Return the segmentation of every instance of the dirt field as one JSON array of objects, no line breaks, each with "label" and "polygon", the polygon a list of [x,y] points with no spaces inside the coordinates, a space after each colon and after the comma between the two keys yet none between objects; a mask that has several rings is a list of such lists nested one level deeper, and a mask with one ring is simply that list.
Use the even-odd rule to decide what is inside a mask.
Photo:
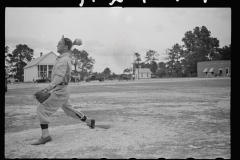
[{"label": "dirt field", "polygon": [[230,109],[231,79],[227,77],[225,78],[188,78],[139,80],[127,82],[127,81],[81,82],[78,84],[71,83],[69,87],[71,94],[70,99],[74,108],[92,118],[96,119],[96,129],[90,129],[83,123],[76,119],[69,117],[60,109],[52,116],[50,125],[50,131],[53,141],[44,145],[36,146],[29,145],[39,138],[41,132],[36,115],[37,102],[33,97],[34,93],[46,84],[12,84],[8,85],[8,91],[5,95],[5,158],[107,158],[111,159],[120,158],[168,158],[166,159],[183,158],[208,158],[213,159],[221,157],[227,159],[231,158],[230,129]]}]

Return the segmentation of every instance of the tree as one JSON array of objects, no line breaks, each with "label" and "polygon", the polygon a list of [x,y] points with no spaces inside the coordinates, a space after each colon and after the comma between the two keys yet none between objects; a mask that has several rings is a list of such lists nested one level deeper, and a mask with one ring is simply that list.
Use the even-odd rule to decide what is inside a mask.
[{"label": "tree", "polygon": [[195,72],[196,75],[197,71],[197,64],[198,60],[196,56],[192,53],[192,52],[187,55],[189,56],[187,56],[182,60],[181,61],[182,65],[183,63],[183,69],[185,73],[190,73],[191,77]]},{"label": "tree", "polygon": [[165,65],[165,70],[166,74],[172,73],[171,74],[172,77],[173,67],[174,69],[174,65],[175,59],[174,61],[175,57],[174,59],[174,54],[173,54],[171,49],[169,48],[166,49],[164,54],[168,55],[167,56],[165,59],[166,60],[168,60]]},{"label": "tree", "polygon": [[220,60],[231,60],[231,44],[228,46],[224,46],[223,48],[219,48],[218,51],[220,56]]},{"label": "tree", "polygon": [[183,49],[183,53],[185,69],[187,69],[189,73],[194,74],[192,73],[197,73],[197,62],[204,61],[214,60],[218,60],[220,56],[219,55],[217,51],[218,51],[219,44],[219,40],[217,40],[217,38],[210,37],[211,33],[205,26],[200,27],[202,28],[196,27],[192,30],[194,31],[188,31],[185,33],[185,37],[181,40],[184,42]]},{"label": "tree", "polygon": [[183,47],[177,43],[171,48],[173,49],[170,49],[169,56],[170,59],[176,61],[174,62],[179,62],[181,57],[183,56],[183,48],[182,50]]},{"label": "tree", "polygon": [[95,61],[92,57],[89,57],[89,54],[84,50],[82,50],[81,53],[80,59],[81,59],[80,61],[82,65],[81,66],[82,71],[81,72],[82,76],[81,77],[83,81],[84,74],[85,76],[87,73],[91,73],[93,68],[93,63],[94,65]]},{"label": "tree", "polygon": [[166,69],[166,63],[162,62],[159,62],[158,64],[158,68],[165,69]]},{"label": "tree", "polygon": [[[92,73],[93,65],[95,62],[95,60],[91,57],[89,57],[89,54],[84,50],[80,51],[76,49],[74,49],[71,54],[72,62],[73,66],[74,64],[75,74],[76,72],[81,74],[81,80],[83,80],[83,77],[88,75]],[[77,71],[78,70],[80,71]]]},{"label": "tree", "polygon": [[[134,53],[135,57],[136,57],[134,71],[134,75],[135,73],[135,68],[138,68],[138,75],[139,75],[139,61],[141,61],[140,54],[138,53]],[[138,63],[136,63],[137,61]],[[139,80],[139,76],[138,77]]]},{"label": "tree", "polygon": [[195,27],[193,32],[191,31],[189,31],[185,33],[185,37],[181,40],[184,42],[185,46],[187,52],[194,52],[199,51],[202,53],[199,55],[197,55],[203,59],[208,60],[212,60],[215,56],[216,58],[216,54],[218,54],[216,51],[219,46],[219,40],[217,40],[217,38],[210,37],[211,33],[205,26],[200,27],[202,28],[196,27]]},{"label": "tree", "polygon": [[168,65],[170,66],[171,70],[173,70],[177,73],[177,77],[180,71],[181,71],[181,67],[180,60],[182,57],[184,52],[183,51],[182,46],[177,43],[176,44],[175,43],[173,47],[172,45],[172,48],[167,50],[168,57],[166,58],[169,60]]},{"label": "tree", "polygon": [[12,65],[8,62],[10,62],[9,55],[9,47],[7,46],[5,46],[5,73],[9,74],[10,70],[10,65]]},{"label": "tree", "polygon": [[105,68],[103,72],[105,74],[110,75],[111,74],[111,70],[109,68]]},{"label": "tree", "polygon": [[213,61],[214,60],[219,60],[220,58],[220,56],[218,52],[217,53],[219,46],[219,40],[217,38],[213,38],[211,36],[209,41],[210,45],[205,48],[207,48],[208,56],[209,60]]},{"label": "tree", "polygon": [[80,63],[81,57],[81,52],[79,50],[75,49],[71,52],[72,64],[74,67],[75,72],[77,72],[77,69],[80,68],[81,68],[81,61]]},{"label": "tree", "polygon": [[159,60],[157,58],[159,55],[156,51],[152,50],[148,50],[150,51],[147,51],[145,59],[147,60],[144,62],[149,62],[146,64],[149,64],[148,67],[143,67],[145,68],[149,68],[153,74],[156,74],[157,68],[157,63],[154,61]]},{"label": "tree", "polygon": [[112,75],[112,79],[115,79],[117,76],[113,71]]},{"label": "tree", "polygon": [[27,64],[28,62],[32,60],[34,52],[34,50],[30,48],[26,45],[18,44],[20,45],[17,45],[15,50],[13,50],[12,54],[8,54],[9,60],[10,58],[9,63],[11,63],[13,65],[12,69],[10,71],[14,73],[16,73],[16,75],[15,77],[19,79],[23,79],[23,73],[24,73],[23,69]]},{"label": "tree", "polygon": [[152,62],[158,60],[157,58],[159,55],[156,51],[152,50],[148,50],[150,51],[147,51],[145,59],[147,60],[144,62]]},{"label": "tree", "polygon": [[151,68],[151,64],[149,63],[141,62],[140,64],[139,62],[139,66],[142,68],[149,68],[150,69]]},{"label": "tree", "polygon": [[151,62],[150,70],[155,76],[156,74],[156,70],[157,72],[158,67],[157,63],[154,61]]},{"label": "tree", "polygon": [[175,66],[175,68],[174,68],[177,75],[178,77],[181,72],[182,74],[182,67],[180,61],[176,61]]},{"label": "tree", "polygon": [[70,55],[72,59],[72,62],[71,60],[73,67],[74,65],[74,70],[72,71],[72,75],[74,79],[75,83],[77,80],[81,80],[83,78],[81,77],[80,76],[81,62],[80,63],[81,57],[81,52],[79,50],[75,49],[73,50],[72,51]]},{"label": "tree", "polygon": [[174,61],[169,61],[166,63],[167,67],[166,66],[167,70],[166,68],[167,73],[171,73],[171,78],[172,76],[172,75],[174,68]]},{"label": "tree", "polygon": [[131,72],[131,68],[126,68],[125,70],[124,68],[123,74],[126,73],[130,73]]},{"label": "tree", "polygon": [[158,64],[158,68],[156,72],[156,74],[157,76],[162,77],[166,76],[166,63],[162,62],[159,62]]}]

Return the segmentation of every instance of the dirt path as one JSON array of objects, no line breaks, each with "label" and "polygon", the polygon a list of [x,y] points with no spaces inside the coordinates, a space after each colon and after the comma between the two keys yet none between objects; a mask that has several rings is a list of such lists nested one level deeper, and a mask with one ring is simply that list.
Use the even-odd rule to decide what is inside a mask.
[{"label": "dirt path", "polygon": [[[97,83],[81,84],[77,88],[74,84],[71,86],[71,98],[74,108],[96,119],[98,128],[93,129],[89,129],[86,125],[68,117],[60,109],[52,118],[50,132],[54,141],[36,147],[29,144],[38,139],[40,135],[40,131],[35,114],[36,103],[31,97],[30,92],[23,94],[26,89],[32,91],[39,88],[27,87],[23,88],[22,90],[18,88],[17,98],[11,90],[15,90],[13,86],[5,96],[6,101],[5,112],[5,157],[8,158],[172,158],[209,158],[211,159],[221,157],[227,159],[231,157],[230,148],[230,78],[225,78],[212,81],[212,79],[189,79],[169,81],[164,80],[160,81],[118,82]],[[101,128],[103,126],[110,126],[107,129]],[[27,102],[22,100],[27,98]]]}]

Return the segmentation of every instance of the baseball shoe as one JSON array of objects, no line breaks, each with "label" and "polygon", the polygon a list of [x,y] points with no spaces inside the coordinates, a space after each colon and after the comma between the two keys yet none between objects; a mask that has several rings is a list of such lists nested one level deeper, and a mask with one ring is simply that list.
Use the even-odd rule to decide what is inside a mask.
[{"label": "baseball shoe", "polygon": [[43,138],[42,137],[38,139],[38,141],[31,144],[32,145],[37,145],[44,144],[48,142],[52,141],[52,140],[51,136],[47,136],[49,137]]},{"label": "baseball shoe", "polygon": [[92,119],[89,121],[91,122],[89,126],[92,130],[93,129],[95,128],[95,121],[96,120]]}]

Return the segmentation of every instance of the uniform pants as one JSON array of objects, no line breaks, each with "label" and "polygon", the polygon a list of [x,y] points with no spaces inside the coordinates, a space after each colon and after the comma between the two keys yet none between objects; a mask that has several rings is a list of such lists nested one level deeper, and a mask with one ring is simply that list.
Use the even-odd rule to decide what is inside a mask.
[{"label": "uniform pants", "polygon": [[57,85],[51,92],[50,90],[51,95],[48,99],[41,104],[38,105],[37,110],[37,114],[40,124],[46,124],[50,123],[49,117],[53,114],[61,107],[66,114],[71,117],[77,119],[83,118],[84,116],[84,114],[80,112],[73,109],[69,99],[70,98],[70,94],[67,87],[69,86],[67,85]]}]

